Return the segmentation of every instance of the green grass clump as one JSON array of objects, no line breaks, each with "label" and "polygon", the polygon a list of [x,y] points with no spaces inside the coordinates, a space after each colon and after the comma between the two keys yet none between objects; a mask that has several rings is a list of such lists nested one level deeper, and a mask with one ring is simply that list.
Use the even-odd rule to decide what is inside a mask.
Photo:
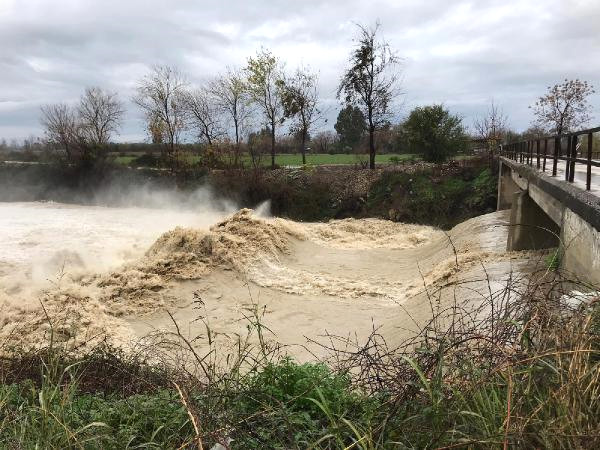
[{"label": "green grass clump", "polygon": [[332,435],[326,440],[346,442],[350,446],[353,436],[352,429],[344,425],[344,420],[364,425],[370,422],[381,404],[378,400],[354,391],[349,377],[345,374],[332,372],[330,368],[322,364],[298,364],[287,358],[275,364],[270,364],[260,372],[249,377],[246,383],[246,393],[237,406],[242,417],[252,417],[246,425],[255,431],[255,436],[244,440],[243,448],[264,448],[265,442],[278,443],[283,448],[307,448],[325,436]]},{"label": "green grass clump", "polygon": [[[215,428],[226,427],[237,448],[307,448],[316,441],[339,440],[352,443],[353,431],[344,421],[365,425],[375,416],[381,402],[355,391],[348,376],[333,372],[324,364],[298,364],[287,357],[275,363],[270,363],[259,371],[243,374],[236,384],[221,383],[188,396],[184,405],[176,389],[162,388],[150,393],[123,396],[116,393],[107,394],[103,392],[85,393],[80,390],[80,375],[76,365],[68,367],[60,374],[55,373],[58,366],[43,366],[42,384],[38,386],[28,379],[18,383],[0,385],[0,441],[12,448],[174,448],[194,442],[195,434],[188,412],[188,408],[198,416],[202,425]],[[211,441],[210,430],[206,430],[206,442]],[[212,409],[218,404],[219,411]]]},{"label": "green grass clump", "polygon": [[545,261],[546,266],[549,270],[556,271],[560,268],[561,260],[559,249],[558,248],[553,250],[552,249],[551,253],[546,256]]},{"label": "green grass clump", "polygon": [[0,388],[1,421],[0,441],[13,448],[121,448],[176,447],[188,436],[194,436],[186,412],[173,392],[164,390],[151,394],[134,395],[124,398],[114,395],[86,394],[77,391],[77,383],[63,385],[46,383],[40,388],[24,383],[20,385],[5,385]]},{"label": "green grass clump", "polygon": [[[13,382],[0,383],[0,443],[9,448],[126,448],[175,447],[193,431],[187,420],[187,415],[175,393],[156,384],[149,393],[129,394],[118,388],[123,382],[132,384],[128,377],[146,377],[139,386],[158,381],[140,362],[127,362],[118,350],[108,349],[75,359],[60,349],[51,348],[31,358],[29,354],[21,355],[21,365],[10,365],[7,359],[2,367],[3,379],[14,377]],[[94,392],[85,392],[88,387]],[[25,374],[20,373],[25,368]]]}]

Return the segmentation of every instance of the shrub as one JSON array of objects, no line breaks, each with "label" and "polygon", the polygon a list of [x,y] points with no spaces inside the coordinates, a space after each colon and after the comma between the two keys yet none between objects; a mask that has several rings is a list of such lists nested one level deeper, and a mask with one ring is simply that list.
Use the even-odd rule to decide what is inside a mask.
[{"label": "shrub", "polygon": [[148,167],[155,168],[161,166],[161,159],[153,154],[151,153],[145,153],[133,159],[129,162],[129,166],[134,167]]},{"label": "shrub", "polygon": [[452,114],[441,105],[431,105],[433,106],[417,107],[412,111],[404,125],[404,129],[409,138],[409,144],[412,152],[422,154],[424,160],[431,162],[443,162],[450,156],[465,150],[468,142],[466,134],[460,117]]},{"label": "shrub", "polygon": [[483,211],[488,212],[494,211],[496,207],[497,195],[497,179],[489,168],[482,170],[472,183],[472,192],[467,201],[472,208],[479,208]]},{"label": "shrub", "polygon": [[430,224],[446,227],[450,227],[466,218],[486,212],[496,203],[496,182],[489,169],[485,169],[476,177],[468,170],[441,176],[436,176],[431,170],[423,170],[412,174],[393,172],[386,172],[371,186],[367,203],[368,211],[372,214],[378,212],[393,220],[406,222]]}]

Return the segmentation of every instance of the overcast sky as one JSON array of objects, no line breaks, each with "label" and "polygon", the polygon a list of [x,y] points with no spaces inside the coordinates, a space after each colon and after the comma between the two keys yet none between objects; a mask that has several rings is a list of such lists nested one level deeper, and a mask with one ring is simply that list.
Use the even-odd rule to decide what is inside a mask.
[{"label": "overcast sky", "polygon": [[[502,107],[514,129],[523,130],[529,126],[532,117],[528,107],[549,85],[565,78],[581,77],[600,89],[600,0],[481,0],[477,1],[433,0],[254,1],[148,0],[0,0],[0,138],[21,138],[42,133],[39,121],[39,105],[56,102],[75,102],[86,86],[96,85],[119,92],[124,99],[129,99],[138,80],[155,64],[175,65],[185,72],[192,82],[199,82],[222,71],[228,66],[243,66],[247,58],[263,45],[285,61],[290,70],[303,63],[320,72],[320,93],[323,103],[329,110],[331,128],[340,106],[335,97],[336,86],[347,59],[355,29],[354,22],[371,24],[380,19],[384,37],[404,60],[403,75],[404,105],[397,115],[402,118],[416,105],[444,103],[451,111],[462,115],[467,125],[484,112],[492,98]],[[127,117],[119,141],[146,140],[140,112],[127,101]],[[592,98],[594,124],[600,123],[600,94]]]}]

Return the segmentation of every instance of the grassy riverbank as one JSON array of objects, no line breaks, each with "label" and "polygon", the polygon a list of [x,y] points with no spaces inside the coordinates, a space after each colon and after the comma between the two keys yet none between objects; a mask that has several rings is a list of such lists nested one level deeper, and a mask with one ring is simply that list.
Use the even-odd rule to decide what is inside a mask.
[{"label": "grassy riverbank", "polygon": [[0,201],[52,201],[70,203],[143,206],[137,201],[140,189],[149,194],[159,191],[176,193],[183,202],[194,198],[194,193],[201,189],[207,190],[213,200],[234,202],[239,207],[252,207],[269,200],[273,214],[301,221],[322,221],[334,218],[355,217],[379,217],[399,221],[436,225],[448,228],[468,218],[492,211],[495,206],[496,178],[485,158],[462,163],[454,162],[436,165],[419,162],[382,166],[376,170],[365,170],[349,166],[321,166],[292,169],[260,170],[211,170],[194,166],[175,174],[165,170],[137,169],[107,163],[88,169],[51,164],[47,165],[20,165],[0,164]]}]

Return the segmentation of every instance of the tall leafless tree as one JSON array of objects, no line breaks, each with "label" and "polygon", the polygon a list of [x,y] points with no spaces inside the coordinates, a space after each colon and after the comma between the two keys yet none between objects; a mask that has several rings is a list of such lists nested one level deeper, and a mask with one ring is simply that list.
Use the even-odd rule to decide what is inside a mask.
[{"label": "tall leafless tree", "polygon": [[592,85],[587,82],[578,79],[572,80],[565,79],[563,83],[557,84],[548,88],[548,92],[539,98],[534,105],[530,106],[534,113],[536,119],[535,124],[548,130],[558,135],[575,130],[588,122],[591,118],[591,106],[588,102],[588,97],[595,92]]},{"label": "tall leafless tree", "polygon": [[209,145],[212,145],[217,138],[223,134],[219,119],[219,113],[215,104],[214,99],[209,91],[206,88],[202,87],[185,93],[183,99],[183,106],[186,112],[189,125],[198,132],[198,137]]},{"label": "tall leafless tree", "polygon": [[45,130],[46,139],[50,143],[64,149],[67,159],[73,160],[76,155],[78,144],[81,139],[77,115],[77,111],[69,105],[64,103],[45,105],[41,107],[42,118],[41,123]]},{"label": "tall leafless tree", "polygon": [[177,68],[166,66],[155,66],[150,73],[140,80],[136,94],[133,100],[144,112],[148,122],[153,121],[155,129],[158,123],[160,128],[164,133],[164,143],[167,156],[172,157],[176,155],[182,132],[185,127],[185,120],[186,112],[184,106],[185,91],[187,87],[186,79]]},{"label": "tall leafless tree", "polygon": [[263,114],[271,135],[271,167],[275,169],[275,153],[276,127],[282,123],[284,119],[284,111],[282,103],[282,94],[284,86],[282,63],[271,52],[265,49],[261,49],[254,58],[249,58],[247,66],[245,70],[247,91],[252,101],[259,107]]},{"label": "tall leafless tree", "polygon": [[116,93],[105,91],[98,87],[91,87],[86,89],[84,94],[81,98],[78,108],[78,113],[81,129],[90,144],[102,147],[109,143],[113,133],[117,132],[121,125],[124,113],[124,107],[118,98]]},{"label": "tall leafless tree", "polygon": [[231,118],[233,125],[234,139],[237,146],[241,143],[246,122],[251,112],[248,104],[249,100],[243,73],[240,70],[228,69],[226,73],[218,77],[210,82],[209,87],[219,112]]},{"label": "tall leafless tree", "polygon": [[474,128],[478,138],[485,141],[489,150],[493,151],[498,144],[502,142],[507,130],[508,118],[498,106],[492,101],[486,113],[486,115],[474,121]]},{"label": "tall leafless tree", "polygon": [[355,47],[350,56],[349,61],[350,65],[342,77],[337,94],[338,98],[342,97],[346,103],[360,107],[367,121],[367,130],[369,134],[369,167],[374,170],[376,153],[375,142],[375,131],[389,123],[392,113],[392,102],[400,95],[398,70],[400,63],[400,59],[391,49],[387,42],[377,37],[381,25],[377,23],[372,29],[358,24],[358,34]]},{"label": "tall leafless tree", "polygon": [[317,75],[306,68],[298,68],[294,76],[286,80],[283,92],[283,101],[285,116],[295,119],[290,128],[291,133],[299,134],[301,141],[302,164],[306,164],[306,143],[309,136],[309,132],[312,126],[321,119],[320,111],[317,107],[318,100]]}]

